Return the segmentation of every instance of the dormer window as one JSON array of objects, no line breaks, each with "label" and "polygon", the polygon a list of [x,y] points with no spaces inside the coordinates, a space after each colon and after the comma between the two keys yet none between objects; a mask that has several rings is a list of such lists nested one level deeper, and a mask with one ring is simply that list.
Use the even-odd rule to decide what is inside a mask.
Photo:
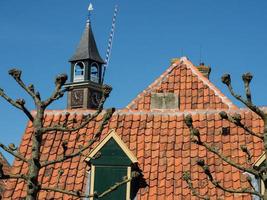
[{"label": "dormer window", "polygon": [[[128,148],[125,143],[121,140],[114,130],[111,130],[108,134],[91,152],[86,160],[89,165],[90,163],[90,181],[88,181],[90,194],[92,197],[94,193],[101,194],[112,186],[127,179],[132,180],[120,186],[114,191],[113,191],[100,199],[107,200],[134,200],[142,182],[142,176],[138,168],[137,159]],[[141,175],[132,179],[131,178],[136,171]],[[90,200],[96,200],[96,198],[91,197]]]},{"label": "dormer window", "polygon": [[98,63],[93,63],[91,66],[90,79],[92,82],[99,83],[99,68],[97,64]]},{"label": "dormer window", "polygon": [[83,62],[79,62],[75,64],[74,71],[74,82],[77,82],[84,81],[85,67]]}]

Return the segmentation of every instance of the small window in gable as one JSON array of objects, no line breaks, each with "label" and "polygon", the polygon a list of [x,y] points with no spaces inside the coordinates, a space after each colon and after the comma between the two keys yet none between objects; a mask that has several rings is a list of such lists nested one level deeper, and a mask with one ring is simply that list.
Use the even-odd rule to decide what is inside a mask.
[{"label": "small window in gable", "polygon": [[81,62],[79,62],[75,64],[74,71],[74,82],[77,82],[84,81],[85,68],[83,63]]},{"label": "small window in gable", "polygon": [[[97,193],[98,195],[109,189],[109,188],[117,183],[121,183],[126,180],[131,178],[138,170],[136,167],[137,165],[137,160],[128,148],[114,131],[111,131],[102,142],[99,143],[96,147],[89,155],[87,162],[91,165],[90,180],[90,195]],[[141,176],[140,169],[137,176],[130,181],[126,183],[121,185],[115,190],[109,193],[100,199],[104,200],[135,200],[136,195],[138,191],[139,184],[137,183]],[[90,200],[95,200],[97,199],[92,197]]]},{"label": "small window in gable", "polygon": [[177,94],[173,93],[152,93],[151,96],[151,109],[179,109],[179,98]]},{"label": "small window in gable", "polygon": [[99,83],[99,69],[97,64],[95,63],[94,62],[91,66],[90,80],[93,82],[98,83]]}]

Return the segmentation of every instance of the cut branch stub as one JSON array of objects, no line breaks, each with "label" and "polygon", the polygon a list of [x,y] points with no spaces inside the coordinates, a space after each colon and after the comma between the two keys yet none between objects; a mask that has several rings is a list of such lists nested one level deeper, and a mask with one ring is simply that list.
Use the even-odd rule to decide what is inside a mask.
[{"label": "cut branch stub", "polygon": [[68,112],[65,113],[66,118],[67,120],[70,115],[70,113]]},{"label": "cut branch stub", "polygon": [[222,119],[228,119],[228,115],[225,111],[221,111],[219,114]]},{"label": "cut branch stub", "polygon": [[37,90],[36,94],[35,94],[38,99],[41,99],[41,96],[39,92]]},{"label": "cut branch stub", "polygon": [[208,165],[205,165],[201,168],[203,168],[204,172],[212,182],[213,178],[213,177],[211,173]]},{"label": "cut branch stub", "polygon": [[205,161],[203,159],[199,159],[196,161],[197,165],[198,165],[202,167],[205,165]]},{"label": "cut branch stub", "polygon": [[242,80],[243,78],[244,83],[248,83],[249,84],[253,78],[253,75],[252,74],[248,72],[249,73],[246,73],[242,75]]},{"label": "cut branch stub", "polygon": [[69,120],[68,119],[70,115],[69,111],[68,113],[67,111],[65,114],[65,118],[66,117],[64,122],[63,125],[65,128],[68,124]]},{"label": "cut branch stub", "polygon": [[210,171],[209,166],[204,163],[206,162],[202,159],[198,159],[196,162],[198,166],[199,165],[204,171],[204,172],[212,182],[213,178]]},{"label": "cut branch stub", "polygon": [[199,130],[195,128],[192,129],[192,134],[197,137],[201,136],[200,135]]},{"label": "cut branch stub", "polygon": [[72,121],[73,124],[76,124],[78,122],[76,118],[73,118]]},{"label": "cut branch stub", "polygon": [[67,148],[68,142],[67,141],[63,141],[62,143],[63,153],[64,157],[66,154],[66,150],[67,152],[68,146]]},{"label": "cut branch stub", "polygon": [[231,83],[231,78],[230,74],[224,74],[221,78],[222,83],[226,84],[228,87]]},{"label": "cut branch stub", "polygon": [[184,173],[183,171],[182,179],[186,181],[191,180],[190,174],[189,171],[185,171]]},{"label": "cut branch stub", "polygon": [[17,69],[12,69],[8,71],[9,75],[10,75],[15,79],[20,79],[21,77],[22,71]]},{"label": "cut branch stub", "polygon": [[60,98],[64,96],[64,92],[62,91],[61,90],[58,94],[58,98]]},{"label": "cut branch stub", "polygon": [[231,117],[239,124],[241,123],[241,119],[242,119],[240,114],[236,113]]},{"label": "cut branch stub", "polygon": [[248,152],[247,146],[243,145],[240,146],[240,147],[243,152],[246,153]]},{"label": "cut branch stub", "polygon": [[110,92],[112,91],[112,87],[108,85],[104,84],[103,87],[103,94],[105,98],[109,97]]},{"label": "cut branch stub", "polygon": [[62,168],[58,170],[58,174],[60,178],[63,174],[64,172],[64,171]]},{"label": "cut branch stub", "polygon": [[106,115],[104,116],[104,120],[108,119],[112,116],[116,109],[113,107],[114,108],[110,108],[106,110]]},{"label": "cut branch stub", "polygon": [[15,151],[17,150],[17,147],[14,145],[16,144],[10,143],[9,146],[8,146],[10,150]]},{"label": "cut branch stub", "polygon": [[24,107],[25,103],[25,100],[23,99],[17,99],[16,102],[18,104],[23,107]]},{"label": "cut branch stub", "polygon": [[68,78],[69,77],[65,74],[61,74],[57,76],[55,80],[55,84],[58,85],[60,85],[61,86],[65,84]]},{"label": "cut branch stub", "polygon": [[190,127],[192,126],[192,121],[193,123],[192,117],[189,113],[188,115],[186,115],[184,119],[187,126]]},{"label": "cut branch stub", "polygon": [[240,147],[243,152],[247,154],[247,159],[249,163],[251,162],[252,158],[252,156],[248,148],[246,147],[248,146],[242,145]]},{"label": "cut branch stub", "polygon": [[35,92],[34,87],[33,83],[32,85],[31,83],[28,87],[28,88],[33,94]]}]

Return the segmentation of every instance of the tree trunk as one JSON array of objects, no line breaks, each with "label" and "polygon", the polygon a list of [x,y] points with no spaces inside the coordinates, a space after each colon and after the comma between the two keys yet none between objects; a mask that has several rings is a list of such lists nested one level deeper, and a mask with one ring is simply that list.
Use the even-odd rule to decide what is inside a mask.
[{"label": "tree trunk", "polygon": [[33,123],[34,128],[34,132],[32,136],[32,153],[29,165],[29,170],[28,175],[29,179],[27,183],[27,187],[28,187],[27,193],[26,200],[36,200],[39,190],[38,177],[40,169],[40,152],[42,136],[42,132],[40,131],[43,126],[43,122],[44,110],[41,106],[37,108],[37,113],[35,119]]}]

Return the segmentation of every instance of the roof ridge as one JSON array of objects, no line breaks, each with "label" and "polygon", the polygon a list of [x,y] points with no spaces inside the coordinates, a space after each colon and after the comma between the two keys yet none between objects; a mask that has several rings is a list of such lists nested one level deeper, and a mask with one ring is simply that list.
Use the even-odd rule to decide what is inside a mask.
[{"label": "roof ridge", "polygon": [[215,95],[217,95],[222,101],[224,103],[227,105],[228,105],[229,109],[238,109],[238,107],[237,106],[233,104],[233,102],[218,89],[211,81],[207,78],[194,66],[192,62],[189,61],[186,57],[182,57],[181,59],[187,68],[189,68],[192,72],[193,73],[205,84],[212,90],[214,91]]},{"label": "roof ridge", "polygon": [[187,59],[187,57],[181,57],[180,59],[175,62],[166,70],[154,81],[147,87],[134,98],[125,108],[127,109],[131,109],[131,108],[144,94],[148,93],[153,89],[151,88],[156,89],[162,82],[163,81],[168,78],[168,75],[177,67],[179,67],[183,65],[187,68],[191,70],[191,72],[199,78],[199,80],[203,82],[203,84],[207,85],[210,90],[214,91],[214,94],[219,97],[222,101],[222,103],[226,104],[228,107],[228,109],[237,109],[239,108],[235,105],[234,105],[232,101],[221,92],[211,81],[207,78],[194,66],[192,62]]}]

